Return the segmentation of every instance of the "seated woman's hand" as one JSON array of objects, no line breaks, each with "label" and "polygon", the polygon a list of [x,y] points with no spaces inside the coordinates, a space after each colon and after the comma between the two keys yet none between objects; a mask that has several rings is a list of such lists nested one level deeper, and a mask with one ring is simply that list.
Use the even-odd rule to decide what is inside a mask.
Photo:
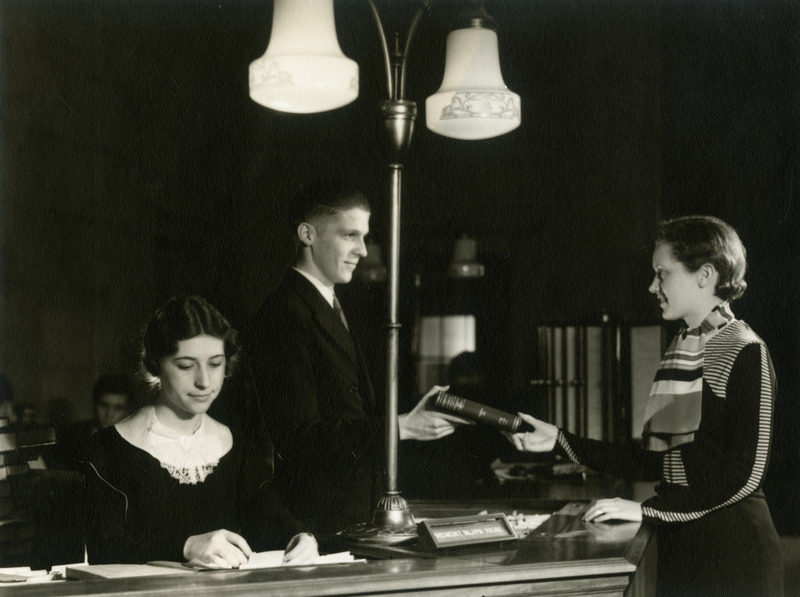
[{"label": "seated woman's hand", "polygon": [[292,537],[286,548],[283,560],[284,564],[298,565],[315,563],[318,557],[318,547],[317,542],[314,536],[308,533],[302,533]]},{"label": "seated woman's hand", "polygon": [[252,552],[247,542],[241,535],[223,529],[203,534],[190,536],[186,541],[184,547],[184,556],[192,566],[227,569],[237,568],[247,562]]},{"label": "seated woman's hand", "polygon": [[506,437],[518,450],[528,452],[548,452],[554,450],[558,434],[559,428],[552,424],[541,421],[529,415],[522,413],[518,413],[521,418],[533,428],[533,431],[519,432],[515,433],[503,432]]}]

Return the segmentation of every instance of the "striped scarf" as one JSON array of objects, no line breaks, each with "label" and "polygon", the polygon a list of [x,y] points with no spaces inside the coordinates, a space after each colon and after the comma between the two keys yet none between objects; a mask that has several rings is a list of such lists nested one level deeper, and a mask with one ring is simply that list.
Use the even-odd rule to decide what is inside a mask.
[{"label": "striped scarf", "polygon": [[675,336],[661,361],[652,386],[646,411],[643,435],[645,447],[650,450],[663,451],[692,441],[701,419],[704,351],[706,343],[735,318],[727,303],[722,303],[715,308],[698,327],[690,329],[684,328]]}]

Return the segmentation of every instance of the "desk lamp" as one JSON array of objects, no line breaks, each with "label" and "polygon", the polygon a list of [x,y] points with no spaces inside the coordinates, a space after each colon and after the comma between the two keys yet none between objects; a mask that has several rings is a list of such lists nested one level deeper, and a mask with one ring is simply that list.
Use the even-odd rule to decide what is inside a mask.
[{"label": "desk lamp", "polygon": [[[343,531],[345,538],[378,544],[401,543],[417,537],[417,530],[408,504],[400,494],[397,481],[399,432],[398,428],[399,294],[399,251],[403,161],[410,143],[417,114],[416,102],[405,100],[406,67],[410,46],[420,20],[432,6],[433,0],[421,0],[402,43],[398,35],[391,52],[375,0],[367,0],[379,35],[387,82],[387,98],[381,102],[379,116],[385,141],[390,175],[390,220],[387,286],[388,300],[386,388],[386,492],[379,501],[369,523],[361,523]],[[355,100],[358,94],[358,65],[342,53],[336,34],[333,0],[275,0],[271,36],[266,53],[249,65],[249,95],[255,102],[275,110],[294,113],[323,112],[343,106]],[[479,2],[472,2],[447,37],[445,71],[440,89],[426,100],[426,124],[428,129],[446,137],[468,140],[486,139],[504,134],[518,127],[521,117],[519,96],[506,88],[500,69],[496,25]]]}]

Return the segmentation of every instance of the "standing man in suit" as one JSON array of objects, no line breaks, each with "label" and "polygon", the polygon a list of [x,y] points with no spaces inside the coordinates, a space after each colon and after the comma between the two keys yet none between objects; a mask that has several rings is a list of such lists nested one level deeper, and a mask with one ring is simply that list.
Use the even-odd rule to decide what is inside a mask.
[{"label": "standing man in suit", "polygon": [[[382,491],[382,472],[385,461],[385,419],[382,402],[377,402],[361,349],[352,334],[334,291],[335,284],[348,284],[360,259],[366,256],[365,238],[369,231],[370,208],[366,197],[353,187],[337,181],[323,180],[312,183],[296,196],[290,207],[290,223],[297,249],[295,263],[257,313],[248,343],[265,422],[276,448],[276,485],[282,489],[284,500],[297,518],[308,521],[317,533],[334,533],[356,523],[368,521]],[[428,398],[436,391],[435,387],[409,412],[399,416],[399,439],[432,440],[452,434],[456,425],[468,421],[425,409]]]}]

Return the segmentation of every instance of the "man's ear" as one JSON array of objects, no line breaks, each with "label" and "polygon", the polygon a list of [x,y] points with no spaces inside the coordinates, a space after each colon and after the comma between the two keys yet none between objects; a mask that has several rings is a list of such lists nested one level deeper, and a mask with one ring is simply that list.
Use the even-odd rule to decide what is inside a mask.
[{"label": "man's ear", "polygon": [[310,246],[315,238],[316,232],[313,226],[307,222],[303,222],[298,225],[297,232],[298,237],[301,243],[305,246]]},{"label": "man's ear", "polygon": [[699,268],[697,272],[698,276],[698,283],[702,289],[711,285],[712,290],[716,289],[717,282],[719,277],[717,270],[712,264],[706,263]]}]

